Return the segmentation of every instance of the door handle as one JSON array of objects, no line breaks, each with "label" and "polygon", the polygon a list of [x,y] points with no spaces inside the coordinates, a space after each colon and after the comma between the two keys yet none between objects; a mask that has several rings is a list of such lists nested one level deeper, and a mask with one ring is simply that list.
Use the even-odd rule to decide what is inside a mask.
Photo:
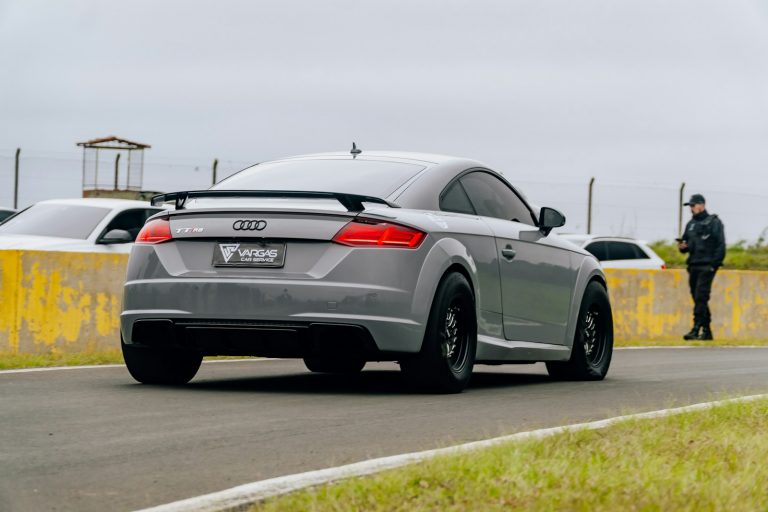
[{"label": "door handle", "polygon": [[508,247],[503,248],[501,252],[503,257],[507,260],[510,261],[516,256],[516,251],[510,246],[506,246]]}]

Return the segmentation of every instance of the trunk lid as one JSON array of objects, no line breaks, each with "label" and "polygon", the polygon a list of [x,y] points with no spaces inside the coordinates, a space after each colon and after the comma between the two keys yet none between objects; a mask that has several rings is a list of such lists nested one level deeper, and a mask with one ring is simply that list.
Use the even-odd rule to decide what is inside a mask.
[{"label": "trunk lid", "polygon": [[[213,210],[192,209],[169,212],[169,220],[173,241],[155,246],[162,264],[171,275],[190,277],[230,277],[235,278],[264,277],[310,279],[323,276],[349,252],[349,248],[333,243],[332,238],[357,214],[343,211],[293,210]],[[271,250],[280,254],[279,264],[255,263],[248,256],[270,255]]]}]

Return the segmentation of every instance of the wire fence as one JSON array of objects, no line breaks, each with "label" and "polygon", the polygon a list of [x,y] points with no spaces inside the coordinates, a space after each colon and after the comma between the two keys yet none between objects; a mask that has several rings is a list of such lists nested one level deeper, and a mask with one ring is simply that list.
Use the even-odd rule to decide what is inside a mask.
[{"label": "wire fence", "polygon": [[[593,188],[591,232],[597,234],[634,237],[649,240],[672,239],[678,235],[680,184],[657,184],[598,177]],[[17,207],[22,208],[44,199],[82,196],[82,154],[76,151],[66,152],[21,149]],[[768,233],[768,219],[756,205],[768,201],[768,191],[717,187],[711,184],[691,182],[686,184],[684,195],[686,199],[693,193],[705,194],[710,212],[718,214],[725,224],[729,244],[738,240],[755,241]],[[560,232],[587,233],[589,176],[547,181],[545,172],[537,173],[535,180],[529,173],[505,172],[507,178],[524,193],[533,204],[557,208],[567,216],[567,224]],[[212,183],[214,158],[161,157],[148,154],[144,160],[143,189],[160,192],[209,188]],[[0,206],[13,206],[15,149],[0,149]],[[217,182],[256,162],[218,158]],[[689,212],[683,211],[683,225],[690,217]]]}]

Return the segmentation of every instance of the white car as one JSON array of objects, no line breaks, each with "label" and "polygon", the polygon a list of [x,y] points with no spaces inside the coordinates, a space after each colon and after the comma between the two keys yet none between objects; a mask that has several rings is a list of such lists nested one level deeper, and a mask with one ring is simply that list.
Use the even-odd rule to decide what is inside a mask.
[{"label": "white car", "polygon": [[136,236],[148,217],[165,209],[161,207],[152,207],[149,202],[118,199],[89,198],[61,199],[41,201],[20,212],[0,225],[0,249],[48,250],[55,251],[116,253],[129,253]]},{"label": "white car", "polygon": [[561,234],[560,237],[571,242],[593,254],[600,261],[602,268],[647,269],[665,269],[667,264],[649,247],[645,241],[624,237],[577,234]]}]

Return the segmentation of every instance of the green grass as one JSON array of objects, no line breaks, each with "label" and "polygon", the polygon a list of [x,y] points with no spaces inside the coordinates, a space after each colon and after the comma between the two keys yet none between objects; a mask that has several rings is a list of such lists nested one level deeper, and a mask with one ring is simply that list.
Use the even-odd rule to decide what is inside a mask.
[{"label": "green grass", "polygon": [[122,354],[120,349],[111,350],[67,353],[59,351],[41,354],[29,354],[21,353],[17,354],[7,353],[0,353],[0,369],[32,368],[37,367],[70,366],[107,364],[123,364],[123,359]]},{"label": "green grass", "polygon": [[617,340],[614,347],[631,347],[654,346],[658,347],[669,346],[690,346],[713,347],[744,346],[768,346],[768,339],[727,340],[718,339],[710,341],[694,341],[683,340],[681,336],[678,338],[663,340]]},{"label": "green grass", "polygon": [[522,441],[461,455],[443,457],[369,477],[348,480],[268,500],[251,508],[251,512],[284,511],[399,511],[532,510],[553,511],[768,510],[768,399],[755,402],[730,404],[707,411],[693,412],[656,420],[635,420],[601,430],[570,432],[541,440]]},{"label": "green grass", "polygon": [[[749,245],[744,241],[740,241],[727,247],[726,255],[723,268],[728,269],[751,270],[768,270],[768,245],[765,245],[763,240],[758,240],[756,243]],[[659,241],[648,244],[665,262],[669,268],[685,268],[685,261],[687,254],[680,253],[675,242]]]},{"label": "green grass", "polygon": [[[82,352],[68,353],[54,352],[42,354],[20,354],[0,353],[0,370],[7,369],[33,368],[38,367],[71,366],[113,364],[124,364],[123,356],[120,349],[95,352]],[[238,357],[222,356],[220,357],[206,357],[205,360],[232,359],[247,359],[247,357]]]}]

